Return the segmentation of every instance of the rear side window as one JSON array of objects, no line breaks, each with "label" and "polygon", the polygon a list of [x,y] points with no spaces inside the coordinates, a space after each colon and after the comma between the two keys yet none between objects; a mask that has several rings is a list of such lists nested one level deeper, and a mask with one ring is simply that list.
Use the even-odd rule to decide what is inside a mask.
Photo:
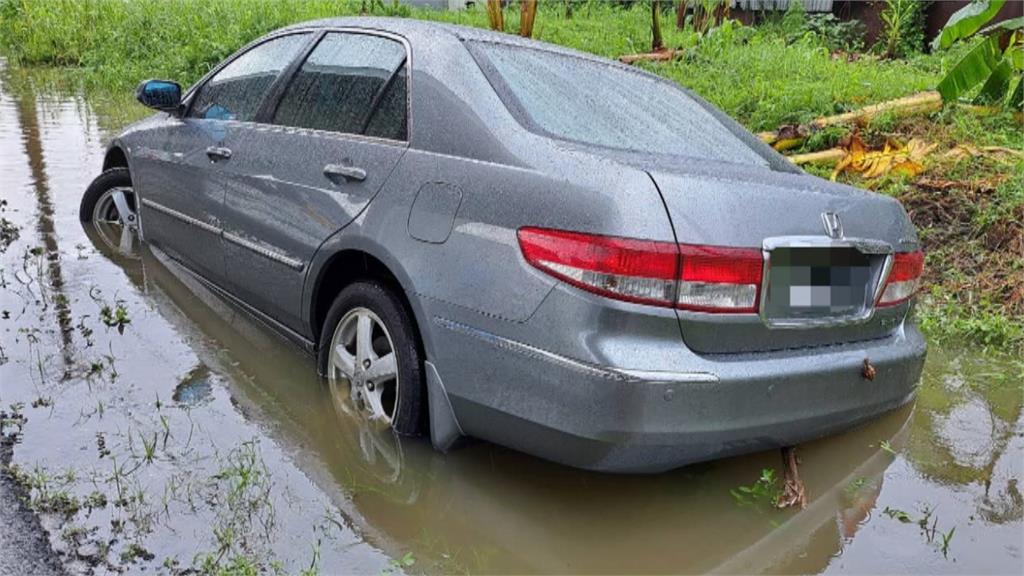
[{"label": "rear side window", "polygon": [[309,38],[309,34],[294,34],[268,41],[253,48],[237,58],[218,72],[201,87],[189,111],[189,117],[224,120],[252,121],[274,82],[280,74],[296,57]]},{"label": "rear side window", "polygon": [[379,36],[350,33],[332,33],[325,36],[313,51],[292,80],[279,104],[273,119],[274,124],[354,134],[364,134],[398,140],[406,140],[407,81],[405,72],[406,50],[400,42]]},{"label": "rear side window", "polygon": [[678,86],[614,65],[547,51],[492,43],[475,43],[473,51],[510,110],[531,130],[562,139],[609,148],[758,165],[768,165],[767,159],[753,149]]}]

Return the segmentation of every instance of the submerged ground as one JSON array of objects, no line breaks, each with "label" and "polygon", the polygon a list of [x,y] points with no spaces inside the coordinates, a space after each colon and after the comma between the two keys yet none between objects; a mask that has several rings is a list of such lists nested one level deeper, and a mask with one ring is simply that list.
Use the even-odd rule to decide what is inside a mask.
[{"label": "submerged ground", "polygon": [[[927,324],[931,347],[917,402],[856,430],[797,448],[810,500],[806,511],[775,511],[766,502],[773,489],[763,471],[782,469],[777,451],[712,462],[653,477],[604,476],[564,468],[482,443],[442,456],[425,441],[403,441],[361,425],[336,408],[329,389],[315,378],[313,361],[198,285],[163,257],[110,231],[81,226],[77,218],[79,196],[101,167],[104,141],[145,111],[131,103],[130,88],[142,77],[165,76],[188,82],[249,39],[288,22],[353,10],[359,3],[327,0],[180,1],[176,12],[161,0],[53,2],[0,0],[0,46],[24,63],[76,67],[39,70],[0,65],[0,533],[0,573],[107,572],[388,572],[620,573],[699,572],[1022,573],[1024,502],[1020,489],[1024,448],[1024,320],[1024,162],[1008,158],[932,156],[920,178],[840,176],[904,199],[929,251]],[[935,55],[888,61],[834,53],[798,26],[724,32],[700,43],[666,24],[667,43],[690,50],[681,60],[649,67],[694,89],[758,132],[934,87],[947,56]],[[1024,133],[1011,114],[980,115],[957,108],[909,119],[883,117],[860,128],[867,143],[917,136],[938,144],[942,154],[962,143],[1024,149]],[[543,39],[610,56],[646,50],[649,13],[592,3],[567,20],[552,10],[539,14],[535,33]],[[477,25],[487,22],[481,13],[414,13]],[[831,147],[847,129],[818,132],[804,148]]]}]

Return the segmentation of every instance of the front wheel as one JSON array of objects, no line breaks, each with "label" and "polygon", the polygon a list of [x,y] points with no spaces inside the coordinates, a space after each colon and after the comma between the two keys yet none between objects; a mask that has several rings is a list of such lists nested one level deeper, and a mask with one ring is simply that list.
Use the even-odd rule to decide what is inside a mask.
[{"label": "front wheel", "polygon": [[119,167],[106,170],[93,180],[82,196],[79,214],[81,222],[92,223],[100,233],[104,242],[127,253],[131,252],[133,240],[138,234],[140,227],[137,200],[128,168]]},{"label": "front wheel", "polygon": [[408,312],[391,289],[376,281],[360,281],[347,286],[336,298],[327,315],[320,340],[318,360],[321,373],[326,375],[333,395],[341,396],[334,400],[349,407],[361,417],[389,426],[402,435],[419,435],[425,424],[425,389],[421,356],[413,322]]}]

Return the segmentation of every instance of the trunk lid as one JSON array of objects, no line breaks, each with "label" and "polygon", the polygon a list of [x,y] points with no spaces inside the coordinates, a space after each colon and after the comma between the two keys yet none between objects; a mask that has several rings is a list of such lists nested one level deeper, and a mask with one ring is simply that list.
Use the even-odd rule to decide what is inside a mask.
[{"label": "trunk lid", "polygon": [[918,249],[915,231],[900,203],[891,198],[802,174],[781,172],[762,167],[701,161],[682,167],[677,162],[644,166],[661,192],[679,243],[763,249],[765,268],[758,314],[714,314],[679,310],[678,314],[684,340],[691,349],[703,353],[740,353],[824,345],[883,337],[898,327],[906,313],[908,304],[876,309],[874,303],[891,265],[891,253]]}]

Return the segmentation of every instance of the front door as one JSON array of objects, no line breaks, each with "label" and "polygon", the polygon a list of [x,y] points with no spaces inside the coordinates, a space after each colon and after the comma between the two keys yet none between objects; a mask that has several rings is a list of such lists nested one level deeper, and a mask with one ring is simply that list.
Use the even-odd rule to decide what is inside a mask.
[{"label": "front door", "polygon": [[301,296],[307,268],[318,248],[327,238],[352,221],[363,210],[388,178],[406,149],[407,99],[406,45],[395,39],[366,32],[331,32],[325,35],[297,70],[266,119],[267,123],[230,134],[224,144],[233,151],[225,203],[224,230],[226,265],[232,292],[295,331],[301,330]]},{"label": "front door", "polygon": [[146,147],[138,147],[133,156],[133,171],[142,202],[142,218],[147,240],[156,244],[192,269],[215,283],[225,284],[224,255],[222,241],[222,219],[226,189],[225,168],[231,161],[231,151],[225,144],[252,122],[276,80],[312,38],[311,33],[283,36],[260,44],[239,55],[206,81],[189,99],[188,111],[183,119],[169,119],[167,125],[147,136]]}]

